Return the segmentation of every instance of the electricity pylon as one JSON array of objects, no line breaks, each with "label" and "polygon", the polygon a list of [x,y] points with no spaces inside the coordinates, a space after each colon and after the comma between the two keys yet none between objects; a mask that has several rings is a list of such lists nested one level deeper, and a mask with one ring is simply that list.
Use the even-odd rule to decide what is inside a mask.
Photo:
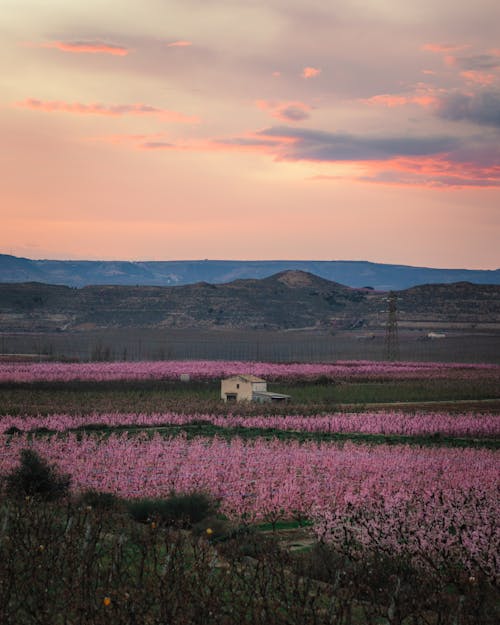
[{"label": "electricity pylon", "polygon": [[388,315],[386,327],[385,341],[386,355],[386,359],[389,361],[394,361],[399,360],[400,355],[399,352],[399,344],[397,320],[397,304],[396,306],[397,297],[395,291],[390,291],[387,299],[388,305]]}]

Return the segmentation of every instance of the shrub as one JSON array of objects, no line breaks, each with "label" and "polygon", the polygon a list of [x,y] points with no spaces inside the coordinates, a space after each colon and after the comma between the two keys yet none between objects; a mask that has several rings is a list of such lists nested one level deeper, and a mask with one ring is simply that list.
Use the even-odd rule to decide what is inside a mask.
[{"label": "shrub", "polygon": [[117,511],[124,505],[121,499],[112,493],[102,492],[91,489],[81,493],[76,500],[77,505],[90,506],[96,510],[107,511]]},{"label": "shrub", "polygon": [[215,543],[224,542],[233,538],[239,528],[235,527],[229,520],[212,516],[207,516],[199,522],[193,525],[192,530],[193,535],[198,536],[202,536]]},{"label": "shrub", "polygon": [[22,432],[23,431],[15,426],[12,426],[8,428],[4,431],[5,436],[6,435],[10,435],[21,434]]},{"label": "shrub", "polygon": [[155,518],[161,523],[168,525],[178,524],[190,527],[194,524],[199,522],[214,512],[216,507],[214,500],[209,496],[204,493],[190,493],[192,494],[180,495],[173,494],[168,499],[157,499],[147,498],[129,502],[127,506],[129,512],[136,521],[145,522]]},{"label": "shrub", "polygon": [[48,501],[56,500],[66,496],[69,490],[71,476],[58,473],[57,468],[50,464],[35,451],[30,449],[22,449],[20,456],[20,465],[5,477],[5,490],[7,495],[15,497],[32,496]]}]

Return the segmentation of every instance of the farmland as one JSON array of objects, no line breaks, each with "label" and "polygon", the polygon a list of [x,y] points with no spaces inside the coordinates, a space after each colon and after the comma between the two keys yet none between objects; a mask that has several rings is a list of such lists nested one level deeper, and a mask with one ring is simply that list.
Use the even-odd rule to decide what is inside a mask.
[{"label": "farmland", "polygon": [[[16,567],[21,565],[33,548],[43,563],[44,575],[72,567],[85,590],[67,597],[75,615],[87,601],[87,623],[165,623],[165,595],[169,586],[175,594],[169,597],[172,622],[231,623],[494,623],[498,609],[500,531],[497,522],[499,512],[498,447],[500,443],[500,368],[498,365],[351,361],[299,365],[239,361],[156,361],[157,362],[47,363],[0,362],[0,475],[9,476],[16,470],[24,449],[33,451],[67,477],[71,490],[63,503],[12,500],[5,493],[0,515],[0,550],[7,565],[0,574],[0,589],[10,588],[2,623],[24,622]],[[267,378],[271,390],[292,395],[291,404],[224,404],[218,399],[219,377],[246,372]],[[193,497],[200,492],[214,507],[210,517],[190,522],[162,522],[160,503],[137,524],[127,511],[145,501],[168,501],[172,495]],[[174,611],[175,596],[188,592],[199,614],[189,613],[185,621]],[[9,546],[21,530],[11,519],[32,519],[23,528],[21,564],[15,565]],[[30,609],[42,609],[48,617],[40,622],[55,622],[49,602],[36,596]],[[81,524],[88,539],[73,535],[70,529],[60,534],[53,525]],[[71,585],[54,588],[54,594],[69,596]],[[98,503],[106,496],[112,502],[105,508]],[[33,573],[33,584],[41,584],[40,573]],[[137,621],[130,615],[143,610]]]}]

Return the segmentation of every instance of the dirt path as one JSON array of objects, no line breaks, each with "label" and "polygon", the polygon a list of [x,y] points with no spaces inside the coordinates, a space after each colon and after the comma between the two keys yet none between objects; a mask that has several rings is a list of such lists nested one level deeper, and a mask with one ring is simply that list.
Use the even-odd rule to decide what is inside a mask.
[{"label": "dirt path", "polygon": [[340,411],[358,411],[361,409],[363,412],[371,410],[428,410],[443,409],[447,411],[474,412],[500,412],[500,398],[490,398],[492,399],[470,400],[440,400],[418,401],[392,402],[358,403],[345,403],[336,405],[336,409]]}]

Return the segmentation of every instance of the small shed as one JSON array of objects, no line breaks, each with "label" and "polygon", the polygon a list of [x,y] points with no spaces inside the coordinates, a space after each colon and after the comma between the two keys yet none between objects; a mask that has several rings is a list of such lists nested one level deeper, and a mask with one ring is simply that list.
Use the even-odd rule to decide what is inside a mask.
[{"label": "small shed", "polygon": [[291,396],[267,391],[267,381],[253,375],[237,375],[221,380],[221,399],[227,402],[254,401],[262,403],[267,402],[272,402],[289,401]]}]

